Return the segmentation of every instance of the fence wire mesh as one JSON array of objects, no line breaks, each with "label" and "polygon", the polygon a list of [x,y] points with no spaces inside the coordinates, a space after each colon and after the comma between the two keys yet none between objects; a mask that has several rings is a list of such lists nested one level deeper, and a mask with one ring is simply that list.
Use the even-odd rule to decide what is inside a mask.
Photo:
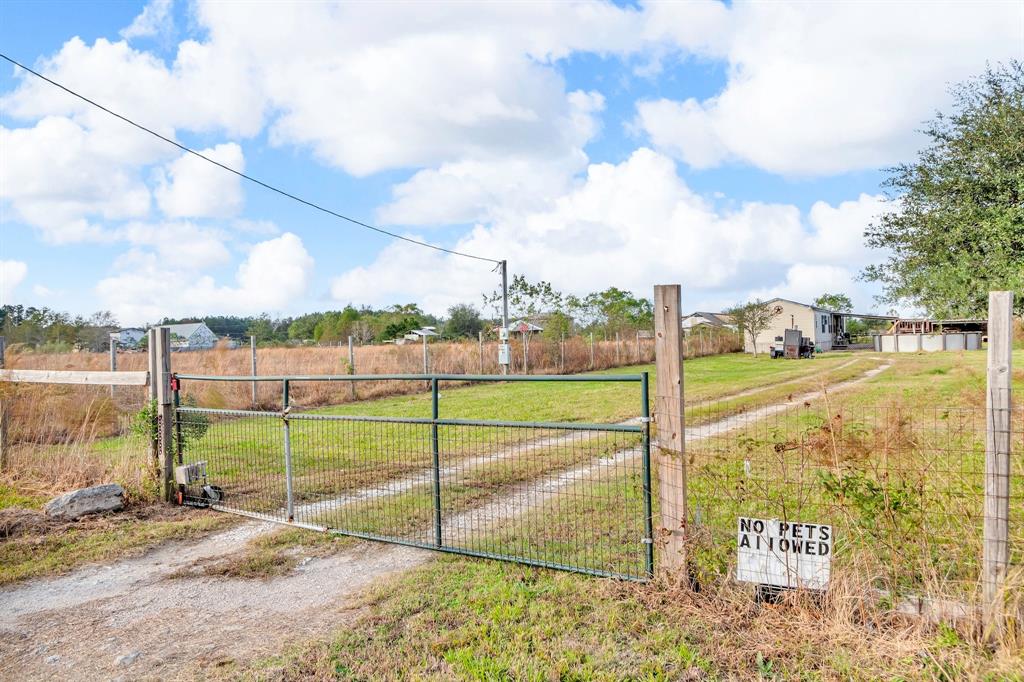
[{"label": "fence wire mesh", "polygon": [[[175,411],[180,464],[203,464],[203,476],[183,488],[184,502],[349,535],[471,555],[629,579],[646,579],[654,569],[650,530],[649,459],[649,425],[640,418],[611,424],[584,424],[355,415],[289,411],[273,412],[229,410],[184,406]],[[646,378],[619,375],[609,381],[635,381],[638,409],[646,398]],[[552,377],[535,377],[531,381],[552,381]]]},{"label": "fence wire mesh", "polygon": [[[832,525],[834,537],[833,577],[865,580],[884,592],[938,595],[968,601],[976,598],[981,572],[985,508],[986,410],[984,406],[949,408],[893,401],[880,405],[852,397],[847,400],[822,394],[807,400],[749,407],[737,414],[724,413],[719,402],[686,405],[686,428],[689,555],[694,570],[707,579],[736,574],[737,518],[746,517]],[[1009,476],[1010,565],[1024,566],[1024,461],[1024,409],[1005,409],[997,421],[1014,454]]]}]

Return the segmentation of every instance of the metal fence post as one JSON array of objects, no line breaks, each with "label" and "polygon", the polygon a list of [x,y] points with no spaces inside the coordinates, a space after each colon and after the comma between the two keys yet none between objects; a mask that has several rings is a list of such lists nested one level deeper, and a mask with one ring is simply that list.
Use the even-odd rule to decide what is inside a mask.
[{"label": "metal fence post", "polygon": [[[110,371],[117,371],[117,343],[115,340],[115,333],[110,333],[108,336],[109,344],[110,366]],[[110,390],[110,396],[112,400],[115,396],[115,386],[111,383]]]},{"label": "metal fence post", "polygon": [[594,339],[594,335],[592,331],[590,334],[590,370],[594,369],[595,365]]},{"label": "metal fence post", "polygon": [[642,541],[645,545],[645,569],[648,577],[653,577],[654,571],[653,517],[652,506],[651,447],[650,438],[649,381],[647,372],[642,372],[641,377],[641,413],[643,425],[642,448],[643,501],[644,507],[644,537]]},{"label": "metal fence post", "polygon": [[[257,358],[256,341],[255,336],[251,335],[250,338],[251,362],[251,372],[254,377],[258,375],[257,368]],[[257,402],[257,382],[253,380],[251,387],[251,401],[253,406],[256,406]]]},{"label": "metal fence post", "polygon": [[560,352],[559,373],[564,375],[565,371],[565,336],[562,332],[560,339],[559,348]]},{"label": "metal fence post", "polygon": [[480,374],[484,374],[484,349],[483,330],[478,331],[479,345],[479,370]]},{"label": "metal fence post", "polygon": [[173,474],[175,454],[172,444],[172,426],[174,419],[170,380],[171,367],[170,346],[170,331],[167,326],[156,328],[154,337],[156,373],[150,378],[156,385],[158,415],[157,419],[159,459],[162,465],[162,476],[165,501],[172,502],[175,488]]},{"label": "metal fence post", "polygon": [[[348,338],[349,374],[354,376],[355,372],[355,361],[353,340],[353,336],[349,335]],[[350,381],[351,397],[354,401],[356,397],[356,381]]]},{"label": "metal fence post", "polygon": [[287,518],[288,522],[294,522],[293,476],[292,467],[292,457],[290,435],[290,425],[288,416],[290,408],[289,403],[289,381],[284,379],[282,401],[283,405],[282,414],[284,449],[284,456],[286,487],[286,498]]},{"label": "metal fence post", "polygon": [[641,359],[641,351],[640,332],[638,329],[636,332],[636,363],[640,365]]},{"label": "metal fence post", "polygon": [[655,417],[658,427],[657,457],[659,485],[660,533],[664,539],[663,565],[668,572],[677,572],[686,568],[687,480],[686,472],[683,391],[683,343],[681,331],[681,289],[679,285],[657,285],[654,292],[656,380]]},{"label": "metal fence post", "polygon": [[982,582],[983,586],[983,618],[985,631],[990,637],[997,636],[1004,628],[1005,595],[1003,587],[1009,563],[1009,506],[1011,463],[1011,436],[1012,323],[1013,293],[1008,291],[992,291],[989,296],[986,414],[986,439]]},{"label": "metal fence post", "polygon": [[439,402],[438,381],[435,377],[431,381],[432,405],[431,443],[432,448],[433,490],[434,498],[433,502],[434,510],[435,544],[439,547],[443,545],[441,514],[440,462],[439,451],[439,438],[437,421],[439,417]]}]

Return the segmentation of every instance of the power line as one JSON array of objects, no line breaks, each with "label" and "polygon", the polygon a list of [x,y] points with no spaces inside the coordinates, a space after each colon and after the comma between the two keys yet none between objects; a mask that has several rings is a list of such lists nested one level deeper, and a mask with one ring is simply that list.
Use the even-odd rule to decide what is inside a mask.
[{"label": "power line", "polygon": [[500,265],[503,261],[470,254],[438,246],[400,235],[344,215],[269,184],[221,163],[134,121],[25,66],[0,52],[0,57],[18,67],[77,98],[109,114],[186,152],[264,188],[332,216],[356,225],[396,239],[450,254],[493,263]]}]

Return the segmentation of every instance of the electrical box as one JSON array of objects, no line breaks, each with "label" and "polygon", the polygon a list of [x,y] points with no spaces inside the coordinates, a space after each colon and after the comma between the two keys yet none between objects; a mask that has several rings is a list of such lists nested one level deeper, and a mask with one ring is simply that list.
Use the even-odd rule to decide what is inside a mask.
[{"label": "electrical box", "polygon": [[206,460],[198,462],[179,466],[175,468],[175,480],[178,485],[189,485],[206,477]]},{"label": "electrical box", "polygon": [[503,343],[499,345],[498,360],[499,365],[510,365],[510,348],[508,343]]},{"label": "electrical box", "polygon": [[499,330],[499,339],[502,341],[508,341],[509,337],[509,331],[507,327],[500,327]]}]

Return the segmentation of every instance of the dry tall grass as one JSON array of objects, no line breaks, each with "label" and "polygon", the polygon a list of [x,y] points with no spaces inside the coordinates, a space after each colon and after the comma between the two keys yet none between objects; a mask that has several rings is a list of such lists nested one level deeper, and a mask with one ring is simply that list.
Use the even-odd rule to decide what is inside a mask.
[{"label": "dry tall grass", "polygon": [[[101,437],[119,432],[118,414],[139,409],[147,398],[144,387],[116,387],[112,401],[109,389],[48,386],[35,391],[21,387],[6,397],[13,411],[11,423],[23,424],[12,429],[12,438],[54,443],[80,431],[87,422]],[[525,354],[521,339],[512,341],[512,372],[519,374],[576,373],[654,361],[653,339],[594,341],[592,355],[589,339],[575,336],[562,342],[531,339]],[[264,376],[348,374],[351,370],[347,347],[303,347],[295,348],[262,348],[257,351],[257,373]],[[498,344],[466,341],[428,344],[428,371],[447,374],[499,374],[501,369],[497,362]],[[414,374],[424,372],[423,347],[418,344],[355,347],[355,372],[359,374]],[[172,355],[172,371],[183,374],[220,375],[250,375],[250,350],[246,348],[176,353]],[[109,356],[104,353],[67,353],[63,354],[10,354],[7,367],[61,370],[109,370]],[[246,409],[252,406],[251,383],[188,381],[182,391],[206,407]],[[290,399],[296,406],[307,407],[345,402],[353,399],[349,385],[324,382],[302,382],[291,386]],[[738,351],[741,343],[734,334],[689,338],[686,347],[687,358]],[[423,383],[407,381],[376,381],[357,384],[356,399],[423,391]],[[275,383],[258,384],[257,406],[279,407],[282,387]],[[118,355],[118,370],[146,370],[147,355],[139,351]]]},{"label": "dry tall grass", "polygon": [[[117,480],[137,492],[144,492],[148,466],[147,445],[138,437],[96,448],[97,439],[128,433],[132,416],[146,404],[146,387],[110,387],[0,383],[0,403],[6,415],[8,445],[0,462],[0,481],[33,495],[46,495],[107,480]],[[555,343],[533,338],[525,355],[521,339],[512,341],[513,372],[572,373],[654,361],[653,340],[594,341],[592,362],[590,340],[578,337]],[[296,348],[262,348],[257,351],[258,375],[333,375],[350,373],[347,347],[304,347]],[[496,342],[466,342],[428,344],[429,371],[436,373],[455,374],[499,373]],[[423,350],[420,344],[364,346],[355,348],[355,370],[360,374],[413,374],[423,372]],[[249,375],[251,358],[249,348],[174,353],[171,368],[181,374],[224,375]],[[109,370],[107,353],[12,353],[7,356],[7,368],[65,370]],[[183,386],[184,395],[205,406],[220,408],[248,408],[252,406],[251,383],[189,381]],[[290,398],[295,406],[308,407],[352,401],[350,385],[324,382],[301,382],[291,387]],[[376,381],[357,384],[357,400],[425,390],[422,382]],[[687,356],[708,355],[739,350],[739,340],[733,335],[689,339]],[[281,402],[281,386],[276,383],[258,383],[257,406],[276,409]],[[149,361],[145,352],[126,352],[118,354],[118,370],[145,370]]]}]

